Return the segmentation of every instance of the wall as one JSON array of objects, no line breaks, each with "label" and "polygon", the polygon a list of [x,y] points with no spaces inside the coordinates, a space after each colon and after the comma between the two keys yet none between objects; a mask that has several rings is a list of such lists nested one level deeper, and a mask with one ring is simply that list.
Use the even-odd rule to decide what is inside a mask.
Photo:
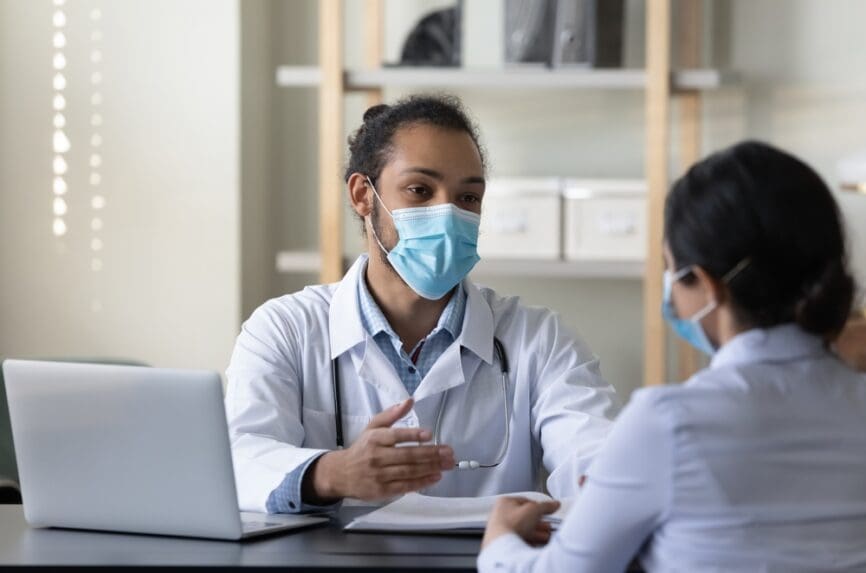
[{"label": "wall", "polygon": [[276,276],[273,256],[274,234],[277,222],[273,216],[272,204],[277,194],[274,185],[274,166],[275,146],[273,140],[277,131],[273,119],[273,100],[278,93],[274,88],[274,53],[271,27],[274,6],[270,0],[247,0],[239,3],[241,23],[240,35],[241,119],[240,153],[241,187],[241,317],[246,317],[270,295],[270,290]]},{"label": "wall", "polygon": [[[64,7],[67,18],[67,130],[72,146],[69,153],[67,234],[61,238],[52,237],[52,2],[48,0],[0,0],[0,270],[0,356],[107,356],[132,358],[161,366],[224,369],[239,326],[240,309],[239,228],[239,12],[235,0],[69,0]],[[101,48],[102,181],[98,191],[89,185],[90,96],[92,11],[101,10]],[[96,191],[105,197],[101,252],[91,251],[92,196]],[[90,270],[95,255],[102,261],[101,271]]]}]

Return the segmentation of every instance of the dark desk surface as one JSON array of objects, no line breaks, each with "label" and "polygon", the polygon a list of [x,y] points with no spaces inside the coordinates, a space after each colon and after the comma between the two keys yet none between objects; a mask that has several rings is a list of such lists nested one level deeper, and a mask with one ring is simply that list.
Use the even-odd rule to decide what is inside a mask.
[{"label": "dark desk surface", "polygon": [[332,523],[258,539],[236,542],[53,529],[32,529],[25,523],[21,505],[0,505],[0,567],[50,566],[99,567],[201,566],[211,568],[245,567],[250,568],[280,567],[288,571],[318,569],[332,571],[382,570],[443,571],[474,571],[481,538],[472,536],[367,534],[342,532],[342,525],[369,508],[344,508]]}]

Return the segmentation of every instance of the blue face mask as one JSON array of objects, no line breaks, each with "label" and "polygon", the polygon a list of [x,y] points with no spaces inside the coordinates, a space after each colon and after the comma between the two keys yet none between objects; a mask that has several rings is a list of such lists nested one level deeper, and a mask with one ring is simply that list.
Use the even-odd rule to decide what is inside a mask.
[{"label": "blue face mask", "polygon": [[480,259],[477,253],[477,244],[480,222],[480,215],[459,208],[450,203],[426,207],[388,210],[369,178],[367,180],[376,197],[392,218],[399,237],[398,243],[390,252],[385,249],[371,224],[371,229],[374,237],[390,263],[401,278],[420,296],[430,300],[439,300],[464,279]]},{"label": "blue face mask", "polygon": [[[668,270],[664,271],[664,285],[662,311],[663,316],[677,334],[694,347],[708,355],[714,355],[717,349],[708,338],[700,322],[705,317],[711,312],[716,309],[718,305],[717,301],[713,300],[689,318],[683,319],[678,317],[672,302],[672,285],[693,271],[694,266],[688,266],[674,273]],[[734,266],[722,279],[723,284],[728,284],[745,268],[750,264],[751,259],[747,257]]]},{"label": "blue face mask", "polygon": [[672,287],[674,283],[691,273],[692,267],[687,267],[674,273],[668,270],[664,271],[664,289],[662,309],[663,316],[677,334],[692,346],[708,355],[714,355],[717,349],[710,341],[701,325],[700,321],[717,307],[717,303],[714,299],[691,317],[684,319],[677,316],[672,301]]}]

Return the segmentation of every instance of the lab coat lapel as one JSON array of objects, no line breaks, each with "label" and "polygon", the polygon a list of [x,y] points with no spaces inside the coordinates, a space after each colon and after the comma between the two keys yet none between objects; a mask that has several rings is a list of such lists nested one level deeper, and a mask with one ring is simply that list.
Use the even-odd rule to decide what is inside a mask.
[{"label": "lab coat lapel", "polygon": [[461,353],[461,345],[459,339],[448,347],[445,351],[436,361],[415,392],[415,399],[417,403],[425,398],[442,392],[450,388],[464,384],[466,380]]},{"label": "lab coat lapel", "polygon": [[[463,321],[463,326],[460,337],[440,356],[415,392],[416,402],[462,384],[469,380],[471,381],[482,360],[492,365],[494,328],[492,310],[475,285],[466,279],[464,286],[467,298]],[[463,348],[469,350],[471,354],[463,352]]]},{"label": "lab coat lapel", "polygon": [[367,259],[366,255],[361,255],[352,266],[337,286],[332,296],[329,309],[329,330],[330,356],[332,360],[338,357],[348,350],[367,340],[367,334],[362,324],[357,295],[358,281],[362,279]]},{"label": "lab coat lapel", "polygon": [[393,367],[372,338],[367,334],[363,357],[356,353],[352,353],[355,367],[359,378],[364,382],[374,387],[382,397],[383,408],[392,404],[406,400],[409,396],[405,386],[399,378]]},{"label": "lab coat lapel", "polygon": [[[330,355],[332,360],[362,344],[363,348],[350,353],[357,377],[376,388],[383,396],[383,402],[392,400],[396,403],[408,398],[408,393],[390,363],[363,327],[358,300],[358,281],[363,279],[367,261],[367,255],[361,255],[352,266],[334,291],[329,310],[329,329]],[[349,382],[349,378],[344,376],[345,382]]]},{"label": "lab coat lapel", "polygon": [[459,339],[463,347],[467,348],[487,364],[493,364],[493,341],[495,333],[494,319],[492,309],[477,287],[467,279],[463,283],[467,298],[462,331]]}]

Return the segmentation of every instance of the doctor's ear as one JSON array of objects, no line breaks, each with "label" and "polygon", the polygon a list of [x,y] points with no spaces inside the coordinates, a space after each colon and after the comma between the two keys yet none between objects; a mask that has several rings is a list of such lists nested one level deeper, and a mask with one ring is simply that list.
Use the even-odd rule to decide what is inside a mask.
[{"label": "doctor's ear", "polygon": [[349,198],[353,209],[362,219],[372,212],[374,197],[367,181],[366,175],[356,172],[349,177],[348,183]]}]

